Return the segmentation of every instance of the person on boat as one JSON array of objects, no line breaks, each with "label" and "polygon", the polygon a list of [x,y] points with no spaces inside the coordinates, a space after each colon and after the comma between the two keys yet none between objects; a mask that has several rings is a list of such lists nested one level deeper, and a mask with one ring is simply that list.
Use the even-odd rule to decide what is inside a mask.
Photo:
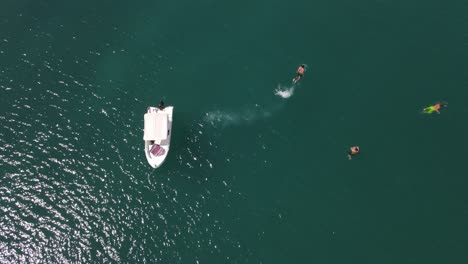
[{"label": "person on boat", "polygon": [[347,152],[349,160],[351,160],[353,156],[355,156],[359,153],[360,149],[359,146],[353,146],[353,148],[352,146],[348,152]]},{"label": "person on boat", "polygon": [[447,106],[447,104],[445,103],[438,103],[432,106],[427,107],[423,109],[423,113],[427,114],[431,114],[435,112],[439,114],[440,114],[440,109]]},{"label": "person on boat", "polygon": [[160,110],[164,110],[165,106],[164,107],[164,102],[162,99],[159,103],[158,107]]},{"label": "person on boat", "polygon": [[305,65],[303,64],[299,66],[297,70],[297,75],[294,79],[293,77],[293,83],[295,83],[300,80],[303,76],[305,72]]}]

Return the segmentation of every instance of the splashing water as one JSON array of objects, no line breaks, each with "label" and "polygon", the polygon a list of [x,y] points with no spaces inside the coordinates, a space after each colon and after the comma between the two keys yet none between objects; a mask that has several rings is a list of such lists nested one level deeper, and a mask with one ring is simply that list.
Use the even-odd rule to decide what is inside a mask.
[{"label": "splashing water", "polygon": [[[248,106],[244,107],[237,111],[232,111],[216,110],[207,112],[203,118],[204,122],[208,123],[214,126],[222,126],[239,125],[256,121],[261,119],[265,119],[271,117],[274,113],[278,111],[282,108],[283,104],[277,104],[269,105],[266,107],[262,107],[256,103],[255,106]],[[278,85],[278,87],[275,91],[275,95],[279,96],[286,99],[292,96],[294,92],[295,87],[294,85],[290,87]]]},{"label": "splashing water", "polygon": [[275,95],[279,96],[285,99],[286,99],[292,96],[294,92],[295,86],[287,87],[281,87],[279,84],[278,87],[275,91]]}]

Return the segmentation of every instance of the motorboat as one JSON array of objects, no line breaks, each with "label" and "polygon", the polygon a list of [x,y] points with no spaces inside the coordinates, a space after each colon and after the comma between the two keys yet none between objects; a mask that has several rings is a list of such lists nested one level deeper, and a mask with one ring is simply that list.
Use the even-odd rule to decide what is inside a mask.
[{"label": "motorboat", "polygon": [[153,168],[157,168],[161,166],[165,160],[169,151],[173,117],[173,106],[168,106],[166,107],[148,107],[147,111],[144,115],[144,132],[145,150],[145,154],[148,162]]}]

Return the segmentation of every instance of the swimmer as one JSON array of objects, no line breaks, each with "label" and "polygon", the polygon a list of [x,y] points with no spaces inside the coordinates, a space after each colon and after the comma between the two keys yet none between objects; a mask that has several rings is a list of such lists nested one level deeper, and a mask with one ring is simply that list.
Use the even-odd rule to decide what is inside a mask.
[{"label": "swimmer", "polygon": [[164,108],[164,102],[162,99],[159,103],[158,107],[160,110],[164,110],[165,106]]},{"label": "swimmer", "polygon": [[348,152],[347,152],[349,160],[351,160],[353,156],[357,155],[358,154],[360,150],[359,146],[353,146],[353,148],[352,146]]},{"label": "swimmer", "polygon": [[305,70],[305,66],[303,63],[302,66],[301,64],[297,70],[297,75],[294,79],[293,77],[293,82],[294,84],[302,78],[304,74]]},{"label": "swimmer", "polygon": [[424,108],[423,111],[424,114],[431,114],[435,112],[438,112],[436,113],[440,114],[440,109],[447,106],[447,104],[445,103],[438,103],[434,105]]}]

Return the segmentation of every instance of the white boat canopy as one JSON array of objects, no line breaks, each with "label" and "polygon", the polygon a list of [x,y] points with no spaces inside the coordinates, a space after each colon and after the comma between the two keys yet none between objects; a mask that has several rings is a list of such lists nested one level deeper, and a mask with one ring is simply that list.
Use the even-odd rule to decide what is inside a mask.
[{"label": "white boat canopy", "polygon": [[165,113],[161,113],[154,112],[150,113],[146,113],[144,116],[144,141],[157,141],[158,143],[167,138],[168,133],[167,129],[168,119],[168,115]]}]

